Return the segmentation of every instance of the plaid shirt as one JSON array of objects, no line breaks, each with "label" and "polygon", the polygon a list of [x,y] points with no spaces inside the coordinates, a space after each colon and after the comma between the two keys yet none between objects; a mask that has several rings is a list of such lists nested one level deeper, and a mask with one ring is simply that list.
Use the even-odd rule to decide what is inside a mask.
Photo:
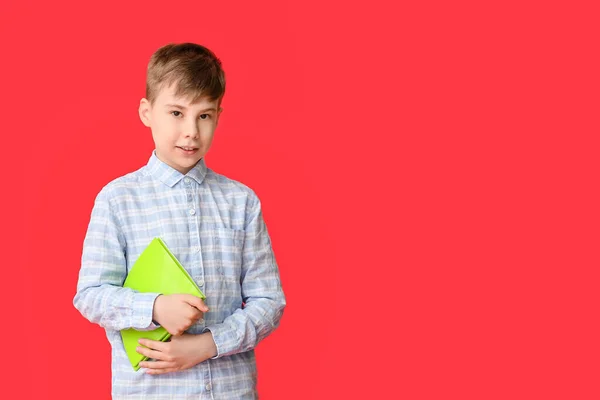
[{"label": "plaid shirt", "polygon": [[[159,160],[153,152],[146,166],[111,182],[102,189],[96,198],[83,247],[82,262],[74,305],[87,319],[104,327],[112,349],[112,398],[169,399],[256,399],[256,368],[254,347],[278,326],[286,303],[270,239],[262,216],[260,200],[247,186],[218,174],[207,168],[203,158],[185,176]],[[134,371],[127,358],[119,331],[126,328],[148,330],[156,327],[152,322],[153,303],[158,293],[138,293],[122,286],[127,273],[143,250],[154,237],[161,237],[204,293],[210,311],[186,332],[194,334],[211,331],[218,350],[217,356],[186,370],[162,375],[149,375],[140,370]]]}]

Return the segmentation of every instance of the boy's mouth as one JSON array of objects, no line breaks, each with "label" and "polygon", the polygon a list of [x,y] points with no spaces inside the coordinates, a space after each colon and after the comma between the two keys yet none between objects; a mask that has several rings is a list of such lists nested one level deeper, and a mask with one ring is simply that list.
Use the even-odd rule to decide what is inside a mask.
[{"label": "boy's mouth", "polygon": [[193,147],[175,146],[179,149],[185,154],[190,155],[195,153],[198,149],[198,148]]}]

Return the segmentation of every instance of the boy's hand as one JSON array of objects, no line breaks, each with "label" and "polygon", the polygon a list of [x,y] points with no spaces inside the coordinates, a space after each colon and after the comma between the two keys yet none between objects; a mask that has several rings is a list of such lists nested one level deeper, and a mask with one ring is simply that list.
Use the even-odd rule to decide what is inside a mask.
[{"label": "boy's hand", "polygon": [[157,321],[160,325],[166,329],[171,335],[176,336],[180,335],[196,322],[202,318],[204,314],[208,309],[203,300],[196,296],[185,294],[174,294],[170,295],[159,295],[155,301],[153,311],[153,320]]},{"label": "boy's hand", "polygon": [[177,337],[173,336],[169,342],[164,342],[147,339],[140,339],[139,343],[143,346],[139,346],[136,350],[140,354],[155,359],[155,361],[145,361],[140,363],[140,367],[146,368],[146,373],[155,375],[184,370],[192,367],[197,364],[217,355],[217,350],[211,332],[196,335],[187,333]]}]

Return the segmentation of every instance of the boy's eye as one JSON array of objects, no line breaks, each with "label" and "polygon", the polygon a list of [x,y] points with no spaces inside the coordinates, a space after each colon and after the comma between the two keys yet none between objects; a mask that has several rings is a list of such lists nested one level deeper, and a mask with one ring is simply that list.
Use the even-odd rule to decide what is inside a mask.
[{"label": "boy's eye", "polygon": [[200,118],[204,120],[205,119],[207,119],[211,116],[208,114],[202,114],[201,113]]},{"label": "boy's eye", "polygon": [[173,111],[170,113],[176,117],[180,116],[181,114],[181,112],[179,111]]}]

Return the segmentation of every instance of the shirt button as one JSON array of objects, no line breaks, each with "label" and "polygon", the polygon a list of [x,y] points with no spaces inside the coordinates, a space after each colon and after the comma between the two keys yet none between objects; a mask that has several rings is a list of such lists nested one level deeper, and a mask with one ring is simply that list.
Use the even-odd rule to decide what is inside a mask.
[{"label": "shirt button", "polygon": [[195,209],[190,209],[189,212],[190,215],[195,215],[196,211]]},{"label": "shirt button", "polygon": [[204,285],[204,281],[202,280],[198,280],[197,283],[198,286],[202,287]]},{"label": "shirt button", "polygon": [[184,182],[187,184],[191,183],[190,182],[190,178],[186,178],[188,177],[184,178]]},{"label": "shirt button", "polygon": [[212,388],[212,386],[209,382],[205,387],[207,391],[210,391]]},{"label": "shirt button", "polygon": [[195,246],[193,247],[192,248],[192,253],[196,253],[200,251],[200,247],[196,246]]}]

